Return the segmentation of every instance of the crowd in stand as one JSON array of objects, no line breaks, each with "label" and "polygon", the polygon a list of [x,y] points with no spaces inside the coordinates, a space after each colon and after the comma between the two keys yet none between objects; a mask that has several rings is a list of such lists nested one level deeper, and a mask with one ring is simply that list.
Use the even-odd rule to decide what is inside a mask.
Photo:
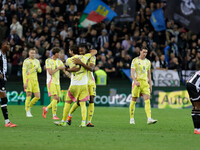
[{"label": "crowd in stand", "polygon": [[[151,13],[155,10],[161,8],[165,11],[166,5],[166,0],[137,0],[135,19],[131,22],[116,22],[115,20],[108,22],[104,22],[85,28],[79,28],[78,26],[81,15],[89,0],[0,0],[0,41],[6,39],[10,42],[11,50],[7,55],[8,61],[8,73],[21,76],[21,70],[23,61],[27,56],[29,48],[33,47],[38,51],[36,56],[40,61],[42,66],[44,66],[46,58],[51,57],[51,49],[56,46],[61,48],[61,60],[65,60],[69,56],[68,51],[69,46],[75,44],[86,43],[91,45],[91,48],[98,49],[97,62],[97,67],[106,71],[109,76],[121,76],[121,69],[125,69],[130,68],[131,60],[138,56],[141,46],[146,46],[149,50],[148,57],[146,57],[152,61],[152,69],[200,70],[200,34],[196,34],[187,29],[183,28],[180,24],[176,23],[172,20],[166,20],[166,25],[167,29],[164,31],[156,32],[150,22]],[[115,6],[114,0],[102,0],[114,10]]]}]

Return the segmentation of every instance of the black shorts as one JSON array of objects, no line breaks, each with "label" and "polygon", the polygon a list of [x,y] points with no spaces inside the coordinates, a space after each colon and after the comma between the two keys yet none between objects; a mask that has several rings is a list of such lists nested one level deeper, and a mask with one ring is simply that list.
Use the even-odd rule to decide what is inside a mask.
[{"label": "black shorts", "polygon": [[200,101],[200,93],[197,91],[196,86],[188,82],[186,85],[187,90],[191,101]]},{"label": "black shorts", "polygon": [[0,80],[0,92],[6,92],[6,81],[5,81],[1,79]]}]

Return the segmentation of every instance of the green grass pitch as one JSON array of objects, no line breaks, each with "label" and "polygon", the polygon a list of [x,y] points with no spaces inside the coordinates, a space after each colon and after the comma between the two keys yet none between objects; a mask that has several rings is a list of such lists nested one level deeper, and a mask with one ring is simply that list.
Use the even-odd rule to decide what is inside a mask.
[{"label": "green grass pitch", "polygon": [[[192,110],[188,109],[166,109],[162,110],[156,109],[152,109],[152,114],[153,118],[158,119],[158,123],[153,125],[147,125],[145,113],[143,108],[136,108],[135,117],[136,125],[129,125],[129,108],[105,107],[95,107],[95,111],[93,119],[94,128],[80,128],[81,118],[80,108],[74,113],[71,126],[61,127],[55,126],[53,123],[51,111],[48,112],[46,120],[42,118],[42,106],[34,106],[32,109],[33,118],[26,118],[25,115],[24,106],[8,106],[10,120],[19,126],[15,128],[5,128],[2,113],[0,116],[0,149],[3,150],[66,150],[127,150],[167,150],[200,150],[200,135],[194,135],[192,120],[190,116]],[[58,107],[57,115],[61,118],[62,116],[62,107]]]}]

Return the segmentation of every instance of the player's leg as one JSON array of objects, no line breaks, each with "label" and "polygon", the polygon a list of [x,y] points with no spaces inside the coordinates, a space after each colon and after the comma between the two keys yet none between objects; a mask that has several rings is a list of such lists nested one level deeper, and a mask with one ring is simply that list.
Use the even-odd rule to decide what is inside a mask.
[{"label": "player's leg", "polygon": [[93,116],[94,112],[94,100],[95,96],[91,95],[93,96],[90,96],[90,98],[88,110],[88,118],[87,127],[93,127],[95,126],[91,123],[92,121]]},{"label": "player's leg", "polygon": [[32,115],[30,113],[30,102],[32,94],[32,92],[28,91],[26,91],[26,97],[25,104],[26,116],[28,117],[32,117]]},{"label": "player's leg", "polygon": [[132,99],[129,107],[130,117],[130,124],[135,124],[134,115],[135,109],[135,105],[138,97],[132,97]]},{"label": "player's leg", "polygon": [[81,90],[76,86],[70,86],[67,93],[65,101],[65,105],[63,111],[63,116],[62,121],[65,125],[66,121],[70,126],[71,124],[70,122],[69,124],[68,116],[70,109],[70,107],[73,100],[75,103],[79,94],[79,90]]},{"label": "player's leg", "polygon": [[93,85],[89,85],[88,87],[89,89],[89,93],[90,97],[88,111],[88,118],[87,127],[93,127],[95,126],[91,123],[92,121],[93,116],[94,112],[94,99],[96,95],[96,86],[94,83]]},{"label": "player's leg", "polygon": [[134,115],[135,110],[135,106],[138,96],[139,98],[140,92],[140,87],[137,87],[133,82],[132,87],[132,99],[130,103],[129,109],[130,115],[130,124],[135,124]]},{"label": "player's leg", "polygon": [[192,108],[192,113],[191,113],[194,126],[194,133],[196,134],[200,134],[200,100],[198,101],[192,101],[193,109]]},{"label": "player's leg", "polygon": [[71,108],[68,115],[67,122],[70,126],[71,125],[71,121],[73,112],[80,106],[79,101],[78,101],[74,103]]},{"label": "player's leg", "polygon": [[151,106],[150,99],[150,95],[146,94],[143,94],[144,101],[145,105],[145,110],[147,118],[147,124],[153,124],[157,122],[157,120],[152,119],[151,116]]},{"label": "player's leg", "polygon": [[48,105],[47,108],[47,112],[50,106],[52,107],[52,112],[53,118],[54,120],[58,120],[60,119],[56,116],[57,108],[57,103],[59,102],[60,98],[59,99],[58,95],[53,95],[52,98],[52,100],[48,108]]},{"label": "player's leg", "polygon": [[145,110],[147,118],[147,124],[153,124],[157,122],[157,120],[152,119],[151,116],[151,110],[150,95],[150,90],[149,85],[146,81],[142,81],[140,87],[141,85],[141,92],[144,100],[145,106]]},{"label": "player's leg", "polygon": [[34,93],[34,95],[35,97],[31,100],[30,104],[30,108],[32,108],[32,107],[40,98],[40,92],[38,92]]},{"label": "player's leg", "polygon": [[1,105],[1,109],[4,117],[5,123],[5,127],[16,127],[17,125],[11,123],[8,117],[7,103],[8,101],[6,95],[6,90],[2,90],[4,91],[0,90]]},{"label": "player's leg", "polygon": [[35,97],[31,100],[30,104],[30,108],[32,108],[32,107],[40,98],[40,91],[38,81],[35,81],[33,89],[33,92]]},{"label": "player's leg", "polygon": [[80,102],[79,100],[80,104],[82,117],[82,122],[80,126],[81,127],[86,127],[86,118],[87,112],[86,105],[86,101],[89,100],[88,86],[86,85],[81,85],[80,88],[80,93],[79,98]]},{"label": "player's leg", "polygon": [[61,93],[60,90],[60,86],[58,85],[54,85],[56,84],[51,83],[51,86],[47,85],[47,89],[48,89],[49,96],[51,96],[51,102],[47,107],[43,107],[43,118],[46,118],[46,115],[49,109],[52,108],[53,119],[56,120],[60,119],[56,116],[57,108],[57,103],[59,102]]},{"label": "player's leg", "polygon": [[[29,80],[27,88],[25,89],[26,93],[25,107],[26,113],[27,114],[30,110],[30,102],[32,94],[32,86],[33,88],[32,84],[32,80]],[[27,117],[28,117],[28,116],[27,115]]]},{"label": "player's leg", "polygon": [[200,96],[197,90],[196,91],[196,87],[190,83],[187,83],[186,86],[190,99],[190,100],[192,104],[192,109],[191,116],[193,121],[194,129],[194,134],[200,134],[200,100],[199,96]]}]

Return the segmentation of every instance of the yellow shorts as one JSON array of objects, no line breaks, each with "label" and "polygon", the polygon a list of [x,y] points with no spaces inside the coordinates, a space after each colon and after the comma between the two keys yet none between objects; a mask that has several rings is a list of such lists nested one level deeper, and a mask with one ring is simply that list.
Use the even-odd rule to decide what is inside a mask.
[{"label": "yellow shorts", "polygon": [[28,84],[27,88],[23,91],[28,92],[36,93],[41,91],[40,90],[39,85],[37,80],[30,80],[29,79]]},{"label": "yellow shorts", "polygon": [[78,100],[81,101],[85,101],[89,100],[89,98],[88,85],[70,85],[70,86],[66,95],[66,101],[70,101],[71,100],[75,102]]},{"label": "yellow shorts", "polygon": [[140,83],[140,87],[136,86],[134,82],[133,81],[132,88],[132,97],[140,97],[141,94],[145,94],[150,95],[150,88],[148,82],[144,80],[139,80],[141,81],[137,81]]},{"label": "yellow shorts", "polygon": [[88,85],[89,95],[92,96],[96,96],[96,84],[95,83],[93,84]]},{"label": "yellow shorts", "polygon": [[49,97],[52,96],[57,95],[59,98],[61,95],[60,85],[55,84],[53,83],[49,83],[48,85],[47,83],[47,88]]}]

